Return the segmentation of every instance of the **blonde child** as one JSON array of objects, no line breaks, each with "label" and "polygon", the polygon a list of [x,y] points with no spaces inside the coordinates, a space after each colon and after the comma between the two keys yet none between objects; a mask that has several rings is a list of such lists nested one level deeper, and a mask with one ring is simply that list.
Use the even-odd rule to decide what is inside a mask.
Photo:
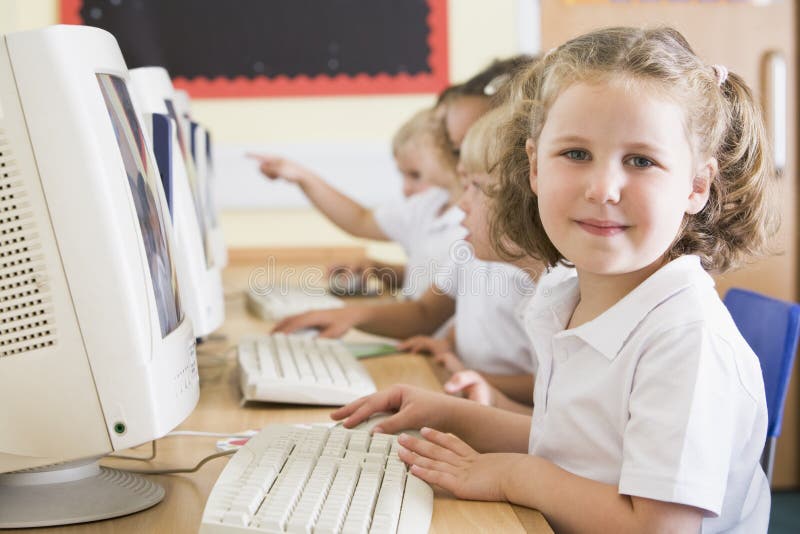
[{"label": "blonde child", "polygon": [[[447,391],[453,393],[475,387],[475,379],[482,377],[501,386],[502,391],[490,391],[489,398],[468,394],[470,399],[509,408],[517,404],[507,402],[506,396],[517,400],[528,407],[523,410],[530,414],[536,361],[520,318],[522,306],[532,294],[535,280],[543,269],[542,263],[528,258],[520,258],[515,265],[501,261],[493,249],[489,237],[489,192],[496,183],[492,175],[500,155],[500,128],[508,115],[508,106],[500,106],[482,116],[468,131],[461,146],[460,169],[464,191],[458,205],[465,214],[462,224],[467,230],[466,240],[475,253],[462,261],[455,261],[436,278],[436,289],[456,300],[453,345],[443,340],[418,336],[406,341],[400,348],[413,351],[428,350],[443,360],[448,370],[458,374],[444,386]],[[478,372],[464,374],[465,369]]]},{"label": "blonde child", "polygon": [[365,398],[332,413],[349,428],[375,412],[398,410],[374,431],[390,432],[423,426],[423,440],[401,435],[401,457],[417,476],[467,499],[504,500],[541,510],[556,531],[641,532],[766,532],[769,513],[770,490],[758,460],[765,442],[767,413],[760,365],[719,299],[707,270],[724,271],[762,249],[774,226],[766,196],[774,174],[759,109],[741,78],[722,67],[703,64],[676,30],[612,28],[577,37],[550,53],[517,88],[519,117],[508,124],[492,226],[496,244],[507,253],[520,252],[553,265],[566,261],[576,266],[577,278],[551,283],[543,276],[525,316],[539,361],[532,419],[401,385]]},{"label": "blonde child", "polygon": [[[528,405],[526,411],[530,413],[535,365],[529,340],[519,317],[519,310],[524,300],[532,294],[535,278],[542,269],[541,262],[522,260],[517,266],[492,260],[499,259],[489,244],[486,193],[490,185],[489,162],[497,159],[497,142],[499,120],[505,111],[499,108],[486,114],[471,127],[463,142],[460,165],[465,190],[458,203],[464,214],[465,242],[454,249],[455,260],[439,273],[433,287],[417,302],[380,305],[351,306],[343,309],[313,312],[283,321],[276,328],[287,331],[312,326],[323,329],[323,334],[330,334],[330,325],[356,326],[368,332],[398,337],[435,328],[450,313],[455,313],[453,327],[454,337],[452,341],[416,336],[399,345],[399,350],[429,350],[448,371],[455,372],[470,369],[480,372],[482,377],[498,387],[499,391],[491,390],[492,403],[516,410],[518,403]],[[467,386],[457,379],[451,386],[454,393]],[[445,347],[439,352],[432,347],[442,343]]]},{"label": "blonde child", "polygon": [[452,155],[447,146],[441,124],[430,108],[414,115],[397,133],[393,141],[393,154],[403,178],[404,201],[387,204],[373,211],[361,205],[332,187],[312,171],[292,161],[280,157],[253,155],[260,163],[260,171],[271,179],[283,178],[300,186],[307,197],[322,213],[343,230],[357,237],[379,240],[394,240],[404,248],[409,261],[405,267],[376,264],[370,266],[380,269],[381,278],[403,279],[403,295],[417,299],[428,287],[436,267],[446,262],[450,244],[460,238],[463,232],[459,225],[461,212],[453,207],[454,200],[460,193],[453,165]]}]

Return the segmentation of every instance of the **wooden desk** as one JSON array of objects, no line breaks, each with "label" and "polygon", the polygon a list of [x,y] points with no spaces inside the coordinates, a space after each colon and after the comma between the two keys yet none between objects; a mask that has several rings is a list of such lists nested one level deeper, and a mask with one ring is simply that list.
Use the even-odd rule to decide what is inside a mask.
[{"label": "wooden desk", "polygon": [[[246,314],[243,294],[252,267],[232,266],[224,274],[226,290],[226,320],[222,328],[209,340],[198,347],[201,384],[200,401],[192,413],[178,429],[214,432],[236,432],[245,429],[259,429],[268,424],[278,422],[292,423],[329,421],[330,408],[301,407],[289,405],[255,404],[240,407],[240,395],[236,379],[236,366],[232,347],[242,334],[268,332],[267,324]],[[221,458],[212,461],[193,474],[151,477],[166,489],[165,499],[153,508],[122,518],[83,525],[22,531],[17,532],[114,533],[197,533],[206,500],[227,459]],[[539,512],[508,504],[462,501],[440,491],[435,496],[431,533],[466,532],[543,533],[552,531]],[[157,442],[157,458],[148,462],[108,459],[102,465],[135,469],[159,469],[194,466],[199,460],[215,451],[216,438],[179,436],[163,438]],[[425,358],[417,355],[397,355],[363,361],[379,389],[400,382],[438,390],[442,389]],[[147,455],[151,447],[143,445],[131,453]]]}]

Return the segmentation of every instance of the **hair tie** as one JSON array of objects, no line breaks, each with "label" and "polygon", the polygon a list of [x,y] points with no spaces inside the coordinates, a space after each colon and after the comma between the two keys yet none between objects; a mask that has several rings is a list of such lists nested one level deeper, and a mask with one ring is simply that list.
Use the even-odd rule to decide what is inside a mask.
[{"label": "hair tie", "polygon": [[484,95],[491,96],[497,93],[500,89],[503,86],[511,79],[511,75],[507,73],[499,75],[495,77],[486,84],[483,91]]},{"label": "hair tie", "polygon": [[726,81],[728,77],[729,72],[727,68],[722,65],[716,64],[712,66],[717,82],[717,86],[722,86]]}]

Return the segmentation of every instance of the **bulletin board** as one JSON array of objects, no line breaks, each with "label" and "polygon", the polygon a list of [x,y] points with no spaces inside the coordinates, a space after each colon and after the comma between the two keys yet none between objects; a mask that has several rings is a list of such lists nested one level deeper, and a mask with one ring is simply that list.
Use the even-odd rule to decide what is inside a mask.
[{"label": "bulletin board", "polygon": [[88,25],[103,28],[116,37],[129,68],[157,65],[169,70],[176,88],[186,89],[193,98],[421,93],[438,92],[448,85],[447,0],[64,0],[60,0],[61,23]]},{"label": "bulletin board", "polygon": [[686,4],[697,3],[708,4],[719,3],[761,5],[769,4],[776,0],[562,0],[562,3],[570,5],[571,4],[634,4],[638,3],[643,4],[674,3]]}]

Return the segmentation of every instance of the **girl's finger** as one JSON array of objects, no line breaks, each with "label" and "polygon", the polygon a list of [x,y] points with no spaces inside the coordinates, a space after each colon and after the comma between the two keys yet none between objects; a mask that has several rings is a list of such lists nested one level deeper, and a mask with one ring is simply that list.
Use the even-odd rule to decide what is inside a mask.
[{"label": "girl's finger", "polygon": [[446,462],[435,460],[425,456],[403,448],[398,449],[398,455],[400,459],[410,466],[418,466],[430,470],[455,474],[460,470],[459,466]]},{"label": "girl's finger", "polygon": [[261,161],[268,161],[272,159],[273,158],[267,155],[249,152],[248,151],[245,155],[246,157],[254,159]]},{"label": "girl's finger", "polygon": [[366,420],[372,415],[379,412],[384,412],[388,410],[385,400],[380,397],[384,397],[379,393],[367,398],[367,401],[358,406],[343,422],[343,426],[347,428],[351,428]]},{"label": "girl's finger", "polygon": [[405,340],[398,344],[397,349],[403,351],[407,351],[413,347],[416,343],[416,339],[417,338],[413,337]]},{"label": "girl's finger", "polygon": [[323,338],[327,338],[336,339],[340,338],[346,333],[346,329],[343,328],[339,325],[334,323],[327,326],[327,327],[320,331],[319,337]]},{"label": "girl's finger", "polygon": [[480,375],[476,372],[471,370],[461,371],[454,374],[442,387],[449,393],[457,392],[472,385],[480,383],[481,379]]},{"label": "girl's finger", "polygon": [[476,454],[478,453],[462,440],[453,434],[441,432],[432,428],[424,427],[419,431],[425,439],[432,443],[451,451],[457,455],[463,457]]},{"label": "girl's finger", "polygon": [[458,479],[454,474],[441,472],[424,468],[413,464],[410,468],[411,473],[427,483],[440,487],[454,494],[456,493],[458,483]]},{"label": "girl's finger", "polygon": [[[399,409],[402,403],[403,393],[402,388],[395,386],[363,398],[358,400],[363,400],[349,415],[342,423],[346,428],[350,428],[362,422],[368,418],[373,414],[381,412],[393,412]],[[394,416],[389,417],[381,422],[381,428],[386,428],[387,422],[391,428],[393,423],[392,419],[396,418],[397,414]],[[387,429],[384,433],[394,433],[394,431],[403,429],[403,426],[392,430]]]},{"label": "girl's finger", "polygon": [[301,314],[288,317],[279,322],[273,327],[272,332],[284,332],[289,333],[301,328],[304,328],[317,325],[316,320],[312,314]]},{"label": "girl's finger", "polygon": [[336,420],[340,420],[350,415],[368,400],[372,396],[364,396],[348,404],[333,411],[330,415],[332,419]]},{"label": "girl's finger", "polygon": [[454,465],[458,463],[460,459],[458,455],[448,448],[428,441],[415,438],[405,434],[401,434],[398,441],[404,448],[418,455],[435,461],[439,461]]}]

